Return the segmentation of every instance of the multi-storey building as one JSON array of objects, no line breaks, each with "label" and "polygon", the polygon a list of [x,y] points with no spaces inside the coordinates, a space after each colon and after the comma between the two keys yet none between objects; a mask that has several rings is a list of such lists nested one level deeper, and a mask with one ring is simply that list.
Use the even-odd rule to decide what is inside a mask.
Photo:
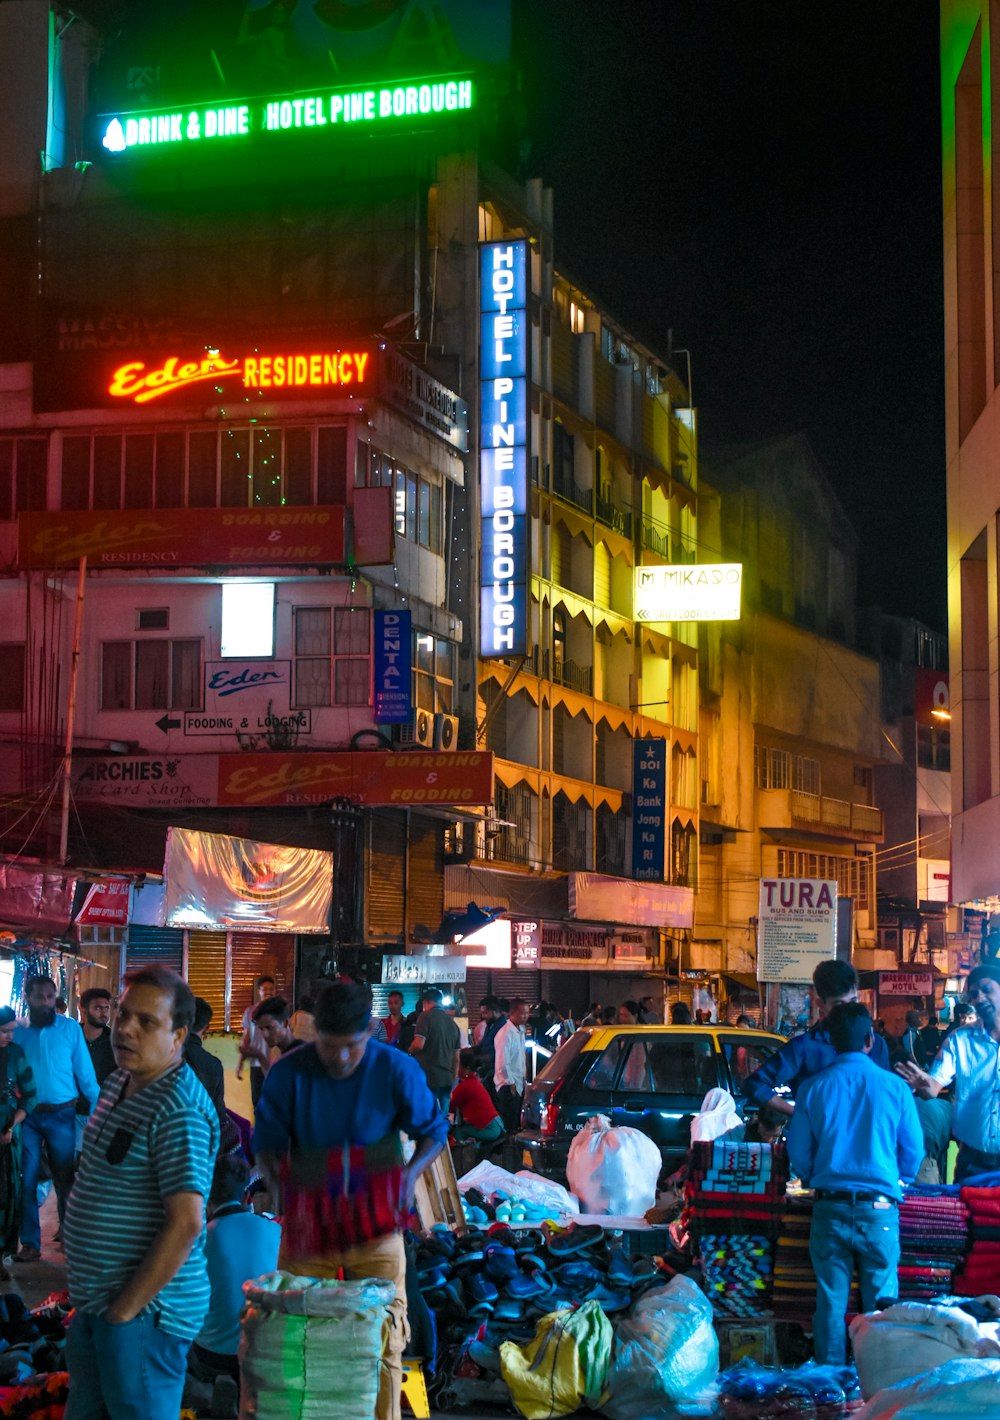
[{"label": "multi-storey building", "polygon": [[875,846],[883,840],[883,818],[874,796],[873,768],[885,755],[879,727],[879,663],[855,649],[856,537],[806,439],[796,436],[703,460],[703,491],[708,483],[719,501],[710,518],[703,502],[703,537],[725,560],[744,563],[744,595],[741,621],[704,627],[701,663],[701,824],[702,872],[690,966],[720,978],[733,1006],[754,1004],[759,880],[763,877],[822,878],[837,881],[839,900],[850,905],[840,924],[841,945],[861,967],[870,966],[876,945]]},{"label": "multi-storey building", "polygon": [[1000,281],[997,274],[1000,173],[993,158],[998,136],[995,87],[1000,69],[1000,23],[995,6],[980,0],[942,0],[942,104],[948,562],[952,763],[952,900],[990,913],[1000,907],[1000,862],[996,849],[1000,827],[1000,731],[997,550],[1000,477],[998,421],[1000,417]]}]

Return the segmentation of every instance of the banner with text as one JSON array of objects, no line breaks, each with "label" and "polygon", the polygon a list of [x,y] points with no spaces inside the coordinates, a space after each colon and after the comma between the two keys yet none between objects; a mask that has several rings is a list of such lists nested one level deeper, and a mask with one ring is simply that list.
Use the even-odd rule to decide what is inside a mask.
[{"label": "banner with text", "polygon": [[809,982],[818,963],[836,957],[837,885],[835,881],[811,879],[776,878],[760,880],[758,931],[757,975],[758,981],[785,982]]},{"label": "banner with text", "polygon": [[329,932],[334,858],[330,852],[257,842],[253,840],[172,827],[168,829],[163,873],[165,921],[166,926],[195,930],[222,928],[277,932],[320,933]]},{"label": "banner with text", "polygon": [[636,740],[633,744],[632,878],[642,881],[663,881],[664,875],[667,809],[667,740],[662,738]]}]

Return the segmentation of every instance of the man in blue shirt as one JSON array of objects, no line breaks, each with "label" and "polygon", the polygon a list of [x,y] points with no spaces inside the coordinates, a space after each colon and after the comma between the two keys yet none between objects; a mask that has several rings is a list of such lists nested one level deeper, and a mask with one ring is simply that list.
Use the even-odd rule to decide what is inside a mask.
[{"label": "man in blue shirt", "polygon": [[870,1014],[857,1002],[838,1005],[826,1019],[830,1041],[836,1054],[835,1062],[803,1083],[786,1136],[792,1170],[815,1194],[809,1251],[817,1281],[817,1302],[814,1320],[814,1352],[819,1364],[843,1365],[847,1354],[845,1319],[854,1267],[857,1262],[863,1309],[871,1312],[879,1301],[895,1301],[898,1287],[900,1179],[910,1182],[924,1159],[923,1136],[911,1090],[896,1076],[875,1066],[870,1057],[876,1039]]},{"label": "man in blue shirt", "polygon": [[87,1043],[79,1023],[56,1012],[56,986],[51,977],[39,975],[29,979],[26,992],[28,1011],[27,1024],[19,1025],[13,1039],[22,1047],[33,1072],[37,1089],[37,1103],[22,1127],[22,1214],[20,1234],[21,1248],[14,1261],[36,1261],[40,1256],[41,1239],[37,1200],[37,1188],[43,1145],[46,1145],[62,1226],[67,1195],[71,1186],[76,1148],[76,1115],[78,1098],[84,1097],[90,1114],[97,1104],[99,1089]]},{"label": "man in blue shirt", "polygon": [[[280,1265],[285,1270],[312,1277],[336,1277],[341,1266],[347,1279],[374,1277],[393,1281],[397,1295],[391,1306],[376,1412],[378,1420],[400,1420],[401,1358],[408,1334],[405,1288],[405,1256],[401,1232],[407,1220],[417,1179],[446,1145],[448,1127],[417,1061],[394,1047],[373,1040],[369,1031],[372,992],[364,984],[337,982],[327,986],[315,1005],[316,1040],[289,1052],[270,1066],[258,1101],[253,1141],[256,1158],[280,1201],[284,1219]],[[402,1129],[417,1147],[404,1165],[399,1134]]]},{"label": "man in blue shirt", "polygon": [[[833,1063],[836,1053],[827,1030],[827,1017],[837,1004],[857,1001],[857,973],[851,964],[837,960],[828,960],[819,964],[813,972],[813,985],[819,1008],[819,1020],[814,1026],[791,1039],[746,1079],[743,1089],[744,1097],[758,1107],[767,1104],[784,1115],[792,1115],[800,1086],[809,1078]],[[890,1066],[888,1051],[884,1041],[876,1034],[871,1056],[873,1063],[888,1071]],[[780,1085],[789,1087],[791,1094],[787,1096],[775,1093]]]}]

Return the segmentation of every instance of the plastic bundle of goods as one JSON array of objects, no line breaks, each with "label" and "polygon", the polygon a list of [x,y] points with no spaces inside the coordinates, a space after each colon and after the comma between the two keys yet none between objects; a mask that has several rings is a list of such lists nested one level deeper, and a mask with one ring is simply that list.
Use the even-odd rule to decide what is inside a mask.
[{"label": "plastic bundle of goods", "polygon": [[968,1248],[963,1266],[956,1275],[954,1281],[954,1292],[973,1296],[1000,1291],[1000,1188],[990,1188],[963,1186],[960,1190],[960,1199],[970,1213]]},{"label": "plastic bundle of goods", "polygon": [[[816,1282],[809,1251],[809,1239],[812,1217],[813,1199],[811,1194],[789,1197],[781,1217],[780,1230],[775,1249],[772,1295],[774,1316],[778,1319],[802,1324],[811,1321],[816,1301]],[[848,1311],[853,1314],[860,1309],[860,1293],[855,1281],[851,1289]]]},{"label": "plastic bundle of goods", "polygon": [[[955,1272],[965,1255],[969,1228],[969,1208],[961,1199],[938,1188],[906,1188],[899,1212],[900,1228],[899,1299],[904,1300],[926,1300],[952,1293]],[[1000,1220],[997,1221],[997,1239],[1000,1240]]]},{"label": "plastic bundle of goods", "polygon": [[853,1367],[828,1367],[809,1364],[794,1370],[776,1370],[745,1360],[719,1375],[719,1407],[726,1420],[761,1420],[780,1416],[784,1420],[844,1420],[858,1411],[864,1403],[856,1371]]}]

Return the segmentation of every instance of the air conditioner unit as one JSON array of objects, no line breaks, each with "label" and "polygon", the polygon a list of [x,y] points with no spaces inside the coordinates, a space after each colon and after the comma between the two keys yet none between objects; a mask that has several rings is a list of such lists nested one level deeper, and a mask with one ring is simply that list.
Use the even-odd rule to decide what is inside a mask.
[{"label": "air conditioner unit", "polygon": [[433,740],[434,748],[444,750],[454,750],[457,746],[458,727],[459,723],[457,715],[439,714],[434,717],[434,731]]},{"label": "air conditioner unit", "polygon": [[432,748],[435,740],[435,716],[428,710],[416,710],[411,720],[397,726],[395,739],[398,744]]}]

